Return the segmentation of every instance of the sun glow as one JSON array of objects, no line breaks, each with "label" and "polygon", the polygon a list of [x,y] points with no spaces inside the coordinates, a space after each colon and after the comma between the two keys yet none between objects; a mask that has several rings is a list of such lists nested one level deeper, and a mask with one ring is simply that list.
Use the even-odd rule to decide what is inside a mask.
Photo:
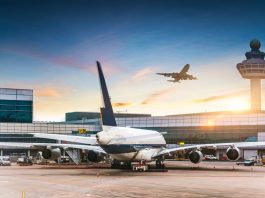
[{"label": "sun glow", "polygon": [[206,126],[214,126],[215,125],[215,121],[212,119],[208,119],[210,120],[207,120]]},{"label": "sun glow", "polygon": [[230,110],[236,111],[247,110],[249,109],[249,104],[246,100],[239,98],[232,98],[234,99],[229,99],[224,102],[224,105],[225,109]]}]

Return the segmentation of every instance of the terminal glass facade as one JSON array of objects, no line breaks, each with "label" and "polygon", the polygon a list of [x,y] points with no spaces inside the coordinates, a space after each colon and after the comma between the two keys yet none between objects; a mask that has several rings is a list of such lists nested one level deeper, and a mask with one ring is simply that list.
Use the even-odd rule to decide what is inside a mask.
[{"label": "terminal glass facade", "polygon": [[0,88],[0,122],[10,123],[32,123],[33,115],[33,90],[21,89],[14,89]]},{"label": "terminal glass facade", "polygon": [[139,128],[161,131],[162,132],[167,132],[167,134],[164,134],[167,144],[177,144],[181,142],[188,144],[218,143],[229,142],[256,141],[258,134],[265,131],[265,112],[253,113],[249,112],[245,113],[236,113],[216,112],[214,113],[209,113],[193,114],[169,116],[157,116],[149,118],[139,118],[125,119],[121,118],[117,120],[118,126],[129,126]]},{"label": "terminal glass facade", "polygon": [[[100,113],[98,112],[70,112],[65,114],[65,118],[66,122],[74,122],[80,120],[84,120],[99,119],[100,117]],[[151,114],[141,114],[123,113],[115,113],[115,117],[117,118],[126,117],[151,117]]]},{"label": "terminal glass facade", "polygon": [[[237,113],[225,112],[203,113],[182,115],[162,116],[138,117],[121,117],[116,119],[118,126],[138,128],[163,132],[167,144],[178,144],[180,143],[189,144],[217,143],[228,142],[257,141],[259,136],[263,135],[265,140],[265,111],[258,112],[260,113],[246,112]],[[58,134],[81,135],[88,135],[96,133],[102,129],[100,119],[88,119],[86,120],[78,120],[70,122],[58,123],[45,122],[27,123],[0,123],[0,141],[10,141],[35,142],[41,142],[44,140],[34,139],[30,133],[51,133]]]},{"label": "terminal glass facade", "polygon": [[[93,134],[101,129],[98,128],[98,126],[85,124],[85,125],[80,124],[50,123],[41,122],[37,122],[35,123],[0,123],[0,142],[21,142],[42,143],[44,142],[49,143],[53,143],[57,142],[55,140],[51,140],[33,137],[34,136],[30,133],[45,133],[54,134],[83,135],[89,136],[87,135]],[[83,131],[86,131],[85,135]]]},{"label": "terminal glass facade", "polygon": [[[230,112],[222,112],[204,113],[190,114],[166,116],[137,117],[115,118],[118,126],[138,128],[166,132],[165,137],[167,144],[177,144],[181,143],[190,144],[217,143],[230,142],[257,141],[258,134],[265,132],[265,112],[263,111],[257,113],[249,112],[240,112],[236,113]],[[92,119],[90,120],[82,120],[83,123],[87,123],[97,125],[101,124],[99,119]],[[75,123],[81,122],[81,121],[76,121]]]}]

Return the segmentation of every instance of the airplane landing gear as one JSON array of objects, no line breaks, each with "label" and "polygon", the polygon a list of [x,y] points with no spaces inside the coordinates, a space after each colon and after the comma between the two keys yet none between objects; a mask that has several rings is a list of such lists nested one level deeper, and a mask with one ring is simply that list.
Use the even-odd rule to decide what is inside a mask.
[{"label": "airplane landing gear", "polygon": [[121,162],[114,160],[111,162],[111,168],[114,169],[120,169],[121,167]]},{"label": "airplane landing gear", "polygon": [[165,165],[161,159],[157,159],[156,162],[156,169],[165,169]]},{"label": "airplane landing gear", "polygon": [[124,162],[123,166],[122,164],[122,169],[129,170],[133,169],[132,168],[132,166],[131,162]]},{"label": "airplane landing gear", "polygon": [[111,168],[114,169],[120,169],[131,170],[132,167],[131,162],[122,162],[114,160],[111,162]]}]

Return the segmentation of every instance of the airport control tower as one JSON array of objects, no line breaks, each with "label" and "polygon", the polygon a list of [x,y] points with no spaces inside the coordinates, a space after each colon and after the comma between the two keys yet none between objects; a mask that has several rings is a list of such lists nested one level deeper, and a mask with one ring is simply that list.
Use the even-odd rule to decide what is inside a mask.
[{"label": "airport control tower", "polygon": [[265,79],[265,61],[264,59],[265,53],[259,50],[261,45],[259,40],[255,39],[250,42],[251,51],[245,53],[246,59],[242,63],[238,63],[237,65],[237,69],[238,69],[243,78],[250,79],[251,89],[251,110],[256,111],[260,111],[261,109],[261,79]]}]

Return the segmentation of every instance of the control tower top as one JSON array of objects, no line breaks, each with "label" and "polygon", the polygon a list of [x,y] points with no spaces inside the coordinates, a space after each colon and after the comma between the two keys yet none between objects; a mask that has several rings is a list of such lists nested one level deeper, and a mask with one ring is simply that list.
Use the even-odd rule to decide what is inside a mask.
[{"label": "control tower top", "polygon": [[239,71],[242,77],[248,79],[256,78],[257,79],[264,79],[265,77],[265,63],[264,56],[265,58],[265,53],[259,50],[261,46],[260,40],[254,39],[250,42],[250,46],[251,50],[252,51],[246,52],[245,57],[246,55],[246,60],[245,60],[241,63],[237,64],[237,68]]},{"label": "control tower top", "polygon": [[246,52],[246,55],[245,53],[247,60],[255,58],[257,59],[261,59],[264,60],[265,53],[260,51],[259,49],[261,45],[260,41],[256,39],[255,39],[251,41],[250,44],[251,51],[250,52]]}]

